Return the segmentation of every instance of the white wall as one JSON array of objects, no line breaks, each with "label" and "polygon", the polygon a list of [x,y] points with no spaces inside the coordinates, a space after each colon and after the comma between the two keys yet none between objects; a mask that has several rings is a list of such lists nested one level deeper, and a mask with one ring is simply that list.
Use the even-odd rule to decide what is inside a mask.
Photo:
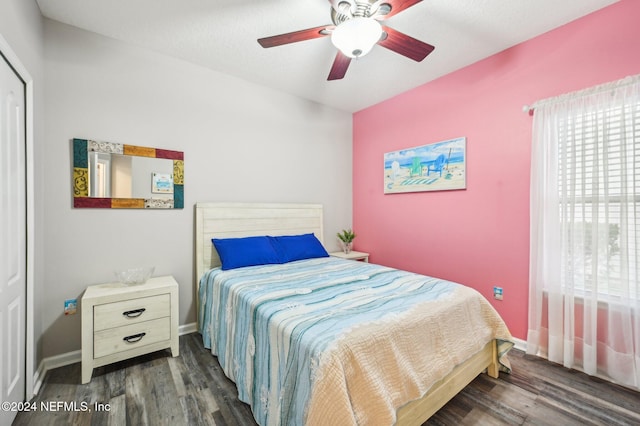
[{"label": "white wall", "polygon": [[38,7],[35,1],[15,0],[0,0],[0,33],[32,77],[33,81],[34,111],[34,181],[35,186],[34,201],[35,229],[30,229],[34,236],[35,242],[35,259],[31,259],[35,263],[34,286],[35,299],[34,320],[34,336],[36,353],[34,359],[33,371],[35,371],[41,358],[42,348],[40,338],[42,331],[42,322],[41,307],[44,301],[37,296],[44,291],[42,278],[44,265],[43,225],[44,221],[43,197],[44,189],[42,184],[44,175],[43,171],[44,157],[43,146],[44,124],[44,85],[43,54],[44,49],[43,32],[43,21]]},{"label": "white wall", "polygon": [[[173,274],[180,284],[180,324],[195,322],[194,278],[194,204],[199,201],[292,202],[322,203],[325,207],[325,228],[329,249],[336,249],[335,232],[351,224],[351,137],[352,133],[351,114],[329,108],[229,76],[52,21],[45,19],[46,137],[44,172],[46,179],[45,251],[46,255],[43,321],[45,329],[43,337],[45,357],[80,349],[80,315],[63,317],[63,299],[80,297],[86,285],[114,280],[112,269],[129,265],[156,265],[156,275]],[[126,210],[72,209],[70,140],[75,137],[185,151],[185,208],[181,210]]]}]

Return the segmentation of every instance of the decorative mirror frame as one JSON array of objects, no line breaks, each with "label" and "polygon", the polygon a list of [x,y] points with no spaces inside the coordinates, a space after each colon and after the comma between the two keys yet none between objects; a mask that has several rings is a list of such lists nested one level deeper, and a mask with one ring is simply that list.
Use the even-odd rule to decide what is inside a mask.
[{"label": "decorative mirror frame", "polygon": [[[184,209],[184,152],[106,142],[101,142],[85,139],[73,138],[73,184],[74,208],[91,208],[160,209]],[[89,197],[89,152],[128,155],[173,160],[173,198],[162,199],[126,198],[109,198]]]}]

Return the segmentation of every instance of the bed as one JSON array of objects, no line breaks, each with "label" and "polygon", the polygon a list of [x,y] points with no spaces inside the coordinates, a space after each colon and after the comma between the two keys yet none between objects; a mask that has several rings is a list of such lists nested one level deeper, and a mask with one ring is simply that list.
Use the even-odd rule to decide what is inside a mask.
[{"label": "bed", "polygon": [[237,384],[239,400],[249,404],[259,425],[377,425],[420,425],[482,372],[497,378],[499,370],[510,371],[506,352],[513,346],[508,329],[490,304],[476,291],[462,285],[373,264],[323,256],[278,263],[223,270],[212,240],[260,236],[299,236],[312,234],[321,243],[323,239],[323,208],[317,204],[197,203],[196,208],[196,259],[198,327],[203,336],[203,344],[217,357],[226,375]]}]

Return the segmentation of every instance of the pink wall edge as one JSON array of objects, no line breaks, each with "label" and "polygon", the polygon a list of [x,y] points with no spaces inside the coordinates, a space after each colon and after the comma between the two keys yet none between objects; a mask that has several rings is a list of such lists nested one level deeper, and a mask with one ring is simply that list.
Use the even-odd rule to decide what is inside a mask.
[{"label": "pink wall edge", "polygon": [[[532,117],[522,112],[522,107],[535,101],[640,73],[640,57],[638,53],[640,0],[622,0],[614,4],[561,27],[379,104],[356,113],[353,118],[353,225],[358,237],[355,241],[355,250],[370,252],[373,262],[459,282],[476,289],[488,299],[505,320],[515,338],[526,339],[528,317],[530,145]],[[383,154],[388,152],[461,137],[467,137],[467,186],[466,190],[383,195]],[[504,301],[493,300],[493,285],[504,287]],[[428,57],[421,66],[428,66]]]}]

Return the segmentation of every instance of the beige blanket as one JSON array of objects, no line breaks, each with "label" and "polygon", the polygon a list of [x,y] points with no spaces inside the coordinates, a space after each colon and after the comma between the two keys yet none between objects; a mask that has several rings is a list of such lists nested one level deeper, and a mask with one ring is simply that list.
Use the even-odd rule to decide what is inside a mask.
[{"label": "beige blanket", "polygon": [[[504,322],[484,297],[471,288],[461,287],[454,291],[446,301],[440,300],[423,303],[400,315],[382,318],[377,322],[359,326],[346,333],[328,350],[324,353],[319,365],[315,382],[307,409],[306,424],[310,426],[389,425],[396,423],[396,409],[407,403],[420,398],[438,381],[485,346],[492,339],[509,342],[512,338]],[[510,368],[506,356],[501,356],[501,362],[504,369]]]}]

